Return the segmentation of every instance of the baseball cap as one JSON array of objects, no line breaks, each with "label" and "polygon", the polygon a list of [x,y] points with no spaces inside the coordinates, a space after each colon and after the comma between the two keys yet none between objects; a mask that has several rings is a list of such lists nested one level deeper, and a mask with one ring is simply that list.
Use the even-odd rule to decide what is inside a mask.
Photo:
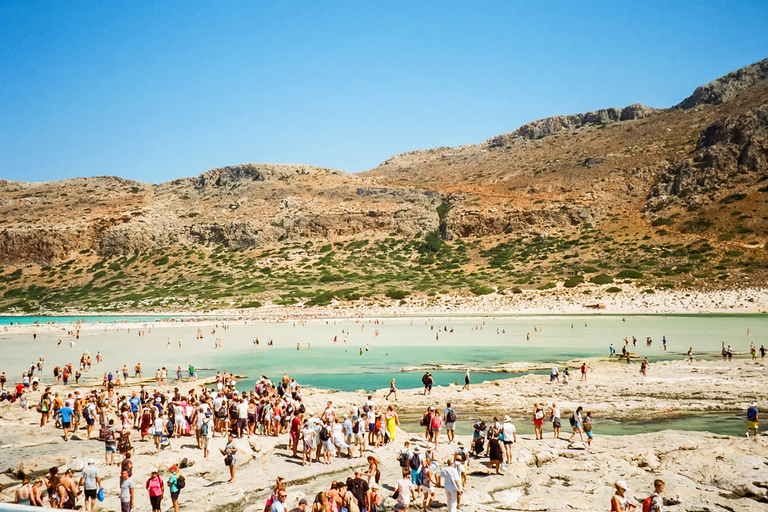
[{"label": "baseball cap", "polygon": [[301,498],[303,499],[300,499],[298,504],[301,505],[306,505],[308,504],[305,498]]}]

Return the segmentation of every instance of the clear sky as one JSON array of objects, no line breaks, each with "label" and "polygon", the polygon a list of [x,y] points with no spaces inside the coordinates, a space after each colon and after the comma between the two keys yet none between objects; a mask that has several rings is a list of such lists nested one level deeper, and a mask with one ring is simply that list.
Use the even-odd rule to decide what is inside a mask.
[{"label": "clear sky", "polygon": [[250,162],[311,164],[354,172],[370,169],[389,157],[409,150],[476,143],[535,119],[634,103],[667,108],[684,99],[699,85],[768,56],[768,1],[496,1],[139,1],[64,1],[4,0],[0,2],[0,178],[40,182],[80,176],[111,175],[155,183],[198,174],[214,167]]}]

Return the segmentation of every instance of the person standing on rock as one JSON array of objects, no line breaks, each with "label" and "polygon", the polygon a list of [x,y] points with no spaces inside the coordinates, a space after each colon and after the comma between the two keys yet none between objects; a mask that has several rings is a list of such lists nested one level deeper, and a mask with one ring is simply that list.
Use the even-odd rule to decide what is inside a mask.
[{"label": "person standing on rock", "polygon": [[749,437],[750,430],[754,430],[754,439],[757,440],[758,433],[759,419],[759,410],[757,406],[757,402],[753,402],[747,411],[748,427],[746,434],[746,437]]},{"label": "person standing on rock", "polygon": [[572,435],[569,439],[570,444],[575,440],[575,436],[578,432],[581,442],[584,442],[582,427],[583,422],[582,413],[583,407],[579,406],[572,416],[571,421],[573,429]]},{"label": "person standing on rock", "polygon": [[514,425],[512,424],[510,416],[506,415],[501,430],[503,439],[504,455],[504,467],[509,464],[512,464],[513,460],[512,444],[517,442],[516,430]]},{"label": "person standing on rock", "polygon": [[452,408],[452,404],[448,402],[444,411],[444,421],[446,432],[448,438],[448,442],[450,443],[454,442],[455,436],[455,424],[457,417],[455,410]]},{"label": "person standing on rock", "polygon": [[93,459],[89,459],[86,466],[83,468],[79,485],[83,487],[85,499],[84,500],[84,507],[92,512],[94,508],[98,491],[101,485],[101,481],[98,468]]},{"label": "person standing on rock", "polygon": [[178,498],[181,490],[184,485],[184,478],[179,471],[178,466],[174,464],[169,469],[171,474],[167,482],[172,501],[174,512],[179,512]]},{"label": "person standing on rock", "polygon": [[226,483],[233,483],[235,479],[236,466],[237,456],[238,449],[234,442],[233,436],[230,433],[228,436],[228,441],[225,447],[221,452],[225,456],[224,463],[229,467],[230,475],[230,480]]},{"label": "person standing on rock", "polygon": [[394,394],[395,400],[396,401],[398,400],[397,395],[397,391],[395,383],[395,378],[392,378],[390,385],[390,388],[389,393],[385,396],[385,400],[389,400],[389,397]]},{"label": "person standing on rock", "polygon": [[460,476],[457,469],[453,466],[453,462],[450,458],[445,462],[445,466],[439,471],[438,475],[442,481],[442,487],[444,488],[446,495],[447,512],[457,512],[458,503],[463,492],[463,488]]},{"label": "person standing on rock", "polygon": [[559,439],[561,427],[560,410],[554,401],[552,404],[550,419],[551,423],[552,421],[554,438]]},{"label": "person standing on rock", "polygon": [[469,390],[470,388],[470,369],[467,369],[465,375],[465,384],[463,388],[465,390]]},{"label": "person standing on rock", "polygon": [[146,482],[145,486],[148,491],[150,502],[151,502],[152,512],[161,512],[161,504],[164,492],[164,485],[163,481],[159,476],[159,469],[153,469],[150,477]]},{"label": "person standing on rock", "polygon": [[122,470],[120,478],[120,492],[121,512],[130,512],[134,507],[134,491],[135,485],[127,470]]},{"label": "person standing on rock", "polygon": [[593,424],[591,416],[591,412],[587,412],[583,420],[582,427],[587,436],[587,447],[590,448],[593,437],[593,429],[592,431]]},{"label": "person standing on rock", "polygon": [[535,433],[535,440],[543,440],[543,433],[544,411],[539,403],[535,403],[533,410],[533,421]]}]

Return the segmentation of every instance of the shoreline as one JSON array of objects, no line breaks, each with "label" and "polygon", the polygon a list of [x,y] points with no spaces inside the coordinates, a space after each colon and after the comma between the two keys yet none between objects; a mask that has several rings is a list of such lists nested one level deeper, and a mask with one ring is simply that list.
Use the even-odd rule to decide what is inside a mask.
[{"label": "shoreline", "polygon": [[519,294],[505,295],[496,293],[480,296],[411,297],[402,301],[387,299],[365,299],[353,302],[334,301],[331,305],[310,307],[296,306],[280,306],[269,302],[257,309],[222,308],[215,311],[149,310],[126,312],[102,311],[71,311],[43,312],[36,315],[0,313],[0,320],[9,318],[56,317],[119,317],[130,316],[182,318],[208,318],[212,320],[223,317],[294,319],[309,318],[328,319],[351,318],[434,317],[462,317],[568,315],[580,316],[611,315],[705,315],[732,314],[755,315],[768,314],[768,288],[744,288],[736,290],[707,291],[656,291],[648,294],[635,288],[617,293],[606,293],[598,287],[596,295],[586,295],[575,289],[559,289],[555,291],[526,290]]}]

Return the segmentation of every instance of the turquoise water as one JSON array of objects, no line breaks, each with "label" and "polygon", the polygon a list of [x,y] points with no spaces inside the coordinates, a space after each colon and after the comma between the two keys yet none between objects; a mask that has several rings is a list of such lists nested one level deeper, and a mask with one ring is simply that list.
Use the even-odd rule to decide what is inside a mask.
[{"label": "turquoise water", "polygon": [[[608,315],[489,317],[386,318],[379,326],[372,321],[314,320],[305,322],[249,322],[245,324],[232,324],[229,329],[180,320],[176,322],[153,322],[160,316],[48,317],[4,317],[0,337],[0,369],[8,372],[12,379],[41,356],[45,357],[48,378],[54,365],[76,364],[84,351],[103,353],[104,363],[85,376],[99,378],[106,371],[142,363],[146,374],[163,365],[172,370],[179,365],[233,372],[249,376],[242,384],[248,386],[263,373],[274,379],[288,373],[304,385],[343,390],[386,388],[394,376],[400,389],[420,387],[423,370],[400,372],[404,368],[438,365],[455,365],[452,371],[435,371],[437,385],[463,381],[464,367],[490,370],[500,364],[528,362],[547,364],[583,358],[607,356],[610,343],[620,352],[624,337],[636,336],[639,342],[631,350],[652,360],[683,358],[690,345],[698,359],[718,357],[722,341],[732,345],[737,354],[746,354],[751,340],[759,347],[768,333],[768,315],[612,316]],[[29,326],[8,325],[17,322],[56,321],[56,325],[37,328],[37,339],[33,339]],[[80,318],[93,327],[84,329],[78,341],[65,335]],[[473,382],[509,377],[510,374],[473,372]],[[128,328],[114,321],[130,321],[143,326],[146,336],[138,336],[139,327]],[[662,350],[661,339],[664,334],[669,341],[668,351]],[[645,347],[645,336],[653,337],[652,347]],[[215,338],[221,338],[222,348],[214,349]],[[195,339],[199,328],[203,334],[203,340]],[[261,342],[257,348],[252,341],[256,336]],[[269,339],[274,339],[274,347],[266,346]]]},{"label": "turquoise water", "polygon": [[[745,413],[723,412],[707,412],[696,415],[671,417],[645,421],[631,420],[614,420],[600,417],[593,414],[593,431],[595,436],[606,435],[630,435],[668,430],[695,431],[710,432],[717,434],[740,437],[744,436],[746,429],[746,422]],[[424,428],[419,425],[419,419],[424,411],[399,412],[402,428],[409,432],[421,432]],[[519,435],[534,435],[534,429],[530,418],[513,417],[512,421]],[[457,423],[457,433],[464,435],[472,434],[473,430],[472,426],[478,418],[468,415],[464,421],[461,417]],[[561,437],[565,438],[570,436],[572,429],[565,420],[561,432]],[[549,422],[544,422],[544,437],[552,437],[552,428]],[[487,422],[494,414],[487,414],[483,419]],[[496,416],[503,418],[502,411]]]}]

